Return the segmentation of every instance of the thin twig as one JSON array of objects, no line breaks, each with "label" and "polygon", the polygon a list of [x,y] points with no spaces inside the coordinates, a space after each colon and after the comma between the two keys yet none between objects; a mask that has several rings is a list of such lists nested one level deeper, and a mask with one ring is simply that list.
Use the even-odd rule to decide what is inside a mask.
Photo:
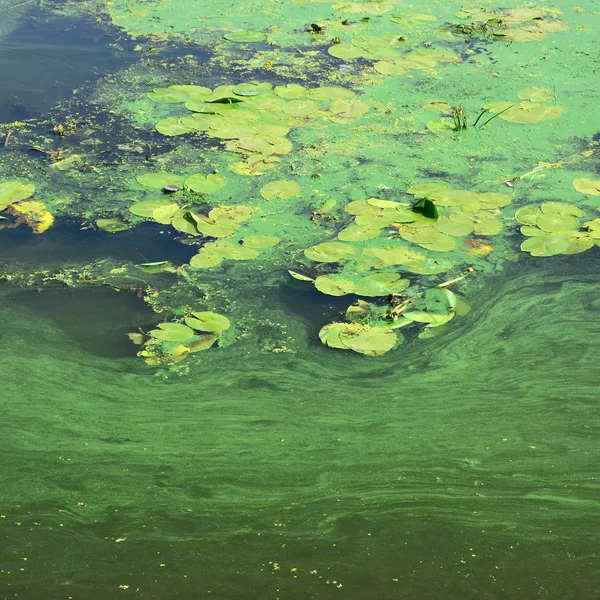
[{"label": "thin twig", "polygon": [[11,135],[11,131],[9,130],[6,135],[3,146],[6,147],[8,146]]}]

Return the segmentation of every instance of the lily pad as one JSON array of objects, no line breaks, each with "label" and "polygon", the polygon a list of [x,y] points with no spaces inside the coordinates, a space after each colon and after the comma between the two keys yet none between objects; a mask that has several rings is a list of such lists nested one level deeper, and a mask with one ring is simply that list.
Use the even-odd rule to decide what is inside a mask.
[{"label": "lily pad", "polygon": [[202,249],[190,260],[190,266],[197,269],[206,269],[218,266],[222,263],[223,259],[222,255],[216,254],[212,254]]},{"label": "lily pad", "polygon": [[339,240],[344,242],[365,241],[378,237],[381,233],[381,229],[364,229],[354,224],[352,224],[339,232],[337,236]]},{"label": "lily pad", "polygon": [[443,233],[453,236],[462,236],[469,235],[473,230],[473,219],[463,213],[453,213],[446,217],[443,216],[438,219],[434,225],[434,228]]},{"label": "lily pad", "polygon": [[[592,180],[588,178],[578,178],[573,181],[573,187],[578,191],[584,194],[596,196],[600,196],[600,180]],[[1,184],[0,185],[0,195],[1,193]]]},{"label": "lily pad", "polygon": [[200,312],[194,312],[191,317],[186,317],[185,321],[187,325],[197,331],[210,332],[224,331],[230,328],[231,324],[228,318],[215,312],[205,311]]},{"label": "lily pad", "polygon": [[536,225],[538,219],[541,214],[541,210],[539,206],[533,205],[530,205],[519,208],[515,214],[515,219],[520,223],[524,225],[530,225],[528,226]]},{"label": "lily pad", "polygon": [[306,117],[319,110],[319,106],[314,100],[308,100],[298,99],[296,100],[292,100],[284,105],[283,112],[289,116],[302,118]]},{"label": "lily pad", "polygon": [[182,123],[179,118],[175,117],[168,117],[161,120],[156,123],[155,127],[158,132],[164,135],[170,136],[174,136],[186,134],[192,132],[193,130]]},{"label": "lily pad", "polygon": [[276,95],[290,100],[294,99],[298,99],[308,96],[309,90],[303,86],[298,84],[286,84],[288,85],[277,86],[274,88],[274,92]]},{"label": "lily pad", "polygon": [[473,233],[480,235],[487,236],[496,235],[500,233],[503,227],[501,221],[492,213],[485,211],[479,211],[474,213],[473,214]]},{"label": "lily pad", "polygon": [[268,248],[272,247],[276,245],[280,242],[280,239],[274,236],[254,235],[256,236],[249,236],[242,238],[242,242],[245,247],[256,249]]},{"label": "lily pad", "polygon": [[390,76],[400,76],[405,74],[409,72],[410,68],[398,61],[377,61],[373,66],[374,70],[383,75]]},{"label": "lily pad", "polygon": [[330,263],[338,262],[348,258],[357,252],[354,247],[348,244],[341,242],[325,242],[306,249],[304,253],[306,257],[317,262]]},{"label": "lily pad", "polygon": [[98,227],[100,229],[111,233],[118,232],[130,229],[132,225],[121,220],[117,218],[103,218],[95,220]]},{"label": "lily pad", "polygon": [[423,262],[426,260],[425,256],[413,251],[406,247],[402,246],[390,246],[382,248],[368,248],[363,250],[363,254],[381,261],[383,265],[387,266],[404,265]]},{"label": "lily pad", "polygon": [[261,188],[260,193],[263,198],[268,201],[275,199],[287,200],[296,196],[300,193],[300,187],[297,182],[286,180],[277,180],[279,181],[274,181],[267,184]]},{"label": "lily pad", "polygon": [[391,329],[383,327],[374,327],[367,325],[349,324],[339,332],[339,340],[348,348],[358,353],[370,356],[379,356],[384,354],[393,348],[397,341],[396,333]]},{"label": "lily pad", "polygon": [[185,103],[190,97],[186,91],[180,89],[166,88],[156,88],[147,94],[148,98],[158,103],[165,103],[169,104],[173,103]]},{"label": "lily pad", "polygon": [[318,276],[314,281],[315,288],[325,294],[335,296],[342,296],[348,294],[353,293],[355,288],[355,284],[352,280],[342,276],[333,274],[331,275]]},{"label": "lily pad", "polygon": [[19,181],[12,180],[8,181],[0,182],[0,205],[4,209],[7,205],[24,200],[31,197],[35,191],[35,184],[24,184]]},{"label": "lily pad", "polygon": [[424,13],[414,13],[410,12],[393,16],[390,21],[397,23],[411,26],[414,25],[420,25],[429,24],[433,23],[437,21],[437,17],[433,15]]},{"label": "lily pad", "polygon": [[517,93],[518,98],[522,100],[527,100],[533,102],[543,102],[554,101],[556,98],[555,94],[550,90],[546,88],[540,87],[533,87],[531,88],[527,88],[522,90]]},{"label": "lily pad", "polygon": [[164,172],[159,172],[157,173],[148,173],[136,177],[137,182],[146,187],[158,189],[162,189],[168,186],[180,186],[184,178],[176,174]]},{"label": "lily pad", "polygon": [[401,279],[399,274],[395,273],[378,273],[361,278],[357,283],[354,292],[356,295],[369,297],[386,296],[393,293],[399,293],[408,287],[409,283],[409,279]]},{"label": "lily pad", "polygon": [[189,352],[194,352],[203,351],[208,349],[212,347],[217,340],[218,336],[211,334],[204,334],[206,335],[201,335],[193,342],[188,344]]},{"label": "lily pad", "polygon": [[265,41],[268,38],[265,32],[254,30],[244,30],[230,33],[223,36],[226,40],[234,42],[243,43],[252,43]]},{"label": "lily pad", "polygon": [[557,105],[547,105],[539,103],[527,102],[516,103],[508,109],[506,102],[495,102],[484,105],[483,108],[491,113],[497,114],[500,119],[510,122],[520,124],[533,124],[548,120],[552,120],[558,118],[564,114],[564,108]]},{"label": "lily pad", "polygon": [[159,323],[158,328],[149,332],[151,336],[162,341],[173,342],[181,342],[192,338],[194,334],[192,329],[184,324],[176,323]]},{"label": "lily pad", "polygon": [[206,175],[202,174],[196,174],[192,175],[186,179],[184,185],[196,193],[205,194],[211,194],[216,192],[226,185],[226,179],[222,176],[215,173]]},{"label": "lily pad", "polygon": [[348,43],[339,43],[329,47],[328,52],[331,56],[345,60],[352,60],[363,57],[365,51],[358,47]]},{"label": "lily pad", "polygon": [[292,278],[293,278],[300,281],[310,282],[314,282],[314,279],[310,277],[304,275],[291,270],[288,270],[288,272]]},{"label": "lily pad", "polygon": [[149,218],[152,218],[155,210],[164,207],[173,205],[172,201],[166,200],[151,200],[145,201],[135,204],[129,208],[130,212],[138,216]]},{"label": "lily pad", "polygon": [[568,250],[571,245],[571,241],[568,235],[556,235],[548,234],[538,236],[530,237],[521,244],[521,251],[528,252],[533,256],[542,257],[552,256],[563,253]]}]

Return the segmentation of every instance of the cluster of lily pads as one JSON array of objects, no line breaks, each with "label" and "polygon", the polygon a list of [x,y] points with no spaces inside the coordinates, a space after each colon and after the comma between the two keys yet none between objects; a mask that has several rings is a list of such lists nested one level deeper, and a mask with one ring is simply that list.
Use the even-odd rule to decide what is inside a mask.
[{"label": "cluster of lily pads", "polygon": [[327,50],[330,55],[340,59],[347,60],[362,59],[376,61],[373,66],[376,71],[384,75],[396,76],[405,74],[412,70],[427,69],[432,69],[441,64],[457,63],[461,61],[460,56],[451,50],[443,49],[424,48],[403,54],[402,49],[403,39],[397,35],[377,36],[362,35],[352,39],[351,42],[342,42],[335,44]]},{"label": "cluster of lily pads", "polygon": [[[54,218],[41,201],[32,199],[35,189],[35,185],[31,183],[22,183],[18,180],[0,181],[0,212],[5,211],[14,217],[15,221],[7,226],[14,227],[24,224],[28,225],[35,234],[41,234],[53,225]],[[0,216],[3,221],[7,218]]]},{"label": "cluster of lily pads", "polygon": [[338,322],[330,323],[321,328],[319,335],[321,342],[327,346],[333,348],[352,351],[369,356],[378,356],[384,354],[403,341],[403,337],[397,330],[414,323],[419,323],[425,325],[418,337],[425,338],[435,335],[436,328],[446,324],[456,316],[467,314],[471,308],[446,287],[447,283],[427,290],[418,298],[400,299],[397,303],[391,302],[386,306],[380,306],[360,300],[346,310],[346,322]]},{"label": "cluster of lily pads", "polygon": [[478,36],[488,40],[493,39],[512,42],[534,42],[545,38],[549,33],[567,30],[567,24],[558,16],[557,11],[547,8],[534,6],[500,9],[491,9],[478,6],[476,7],[464,7],[454,14],[459,18],[465,20],[469,24],[448,24],[439,29],[436,33],[438,37],[450,42],[461,41],[466,37]]},{"label": "cluster of lily pads", "polygon": [[165,363],[180,362],[186,358],[190,353],[206,350],[214,346],[224,332],[230,329],[231,324],[228,318],[220,314],[208,311],[191,312],[181,323],[172,321],[158,324],[157,328],[145,333],[129,333],[130,340],[139,345],[143,345],[143,349],[138,352],[138,356],[144,357],[147,364],[152,365],[157,365]]},{"label": "cluster of lily pads", "polygon": [[[471,125],[482,127],[497,117],[505,121],[518,124],[534,124],[558,118],[564,114],[564,107],[547,103],[556,100],[555,94],[549,89],[542,87],[533,87],[520,90],[517,95],[521,102],[512,102],[506,101],[492,102],[484,104],[479,115]],[[430,120],[426,125],[427,129],[436,134],[445,134],[468,128],[465,115],[464,120],[461,124],[460,117],[457,113],[457,107],[450,106],[447,102],[440,100],[425,100],[420,103],[424,110],[438,112],[442,115],[441,119]],[[483,120],[484,115],[493,115]]]},{"label": "cluster of lily pads", "polygon": [[[202,214],[176,202],[174,196],[167,198],[143,201],[130,206],[130,211],[137,216],[146,218],[161,224],[168,224],[178,231],[192,237],[217,238],[216,241],[204,243],[197,254],[190,260],[190,267],[197,269],[206,269],[218,266],[225,260],[248,260],[256,258],[261,254],[257,250],[276,246],[280,241],[278,237],[263,235],[250,235],[242,237],[239,243],[233,243],[222,238],[228,238],[236,234],[241,224],[251,218],[256,210],[248,205],[227,206],[223,205],[212,208],[207,214]],[[225,185],[225,178],[217,174],[195,174],[185,179],[177,175],[163,172],[142,175],[137,178],[138,182],[149,187],[171,190],[169,194],[174,194],[181,186],[203,195],[215,192]],[[265,199],[289,198],[299,192],[299,187],[295,182],[275,181],[263,186],[261,193]]]},{"label": "cluster of lily pads", "polygon": [[354,97],[354,92],[345,88],[330,86],[324,86],[310,89],[298,84],[291,84],[273,87],[270,83],[251,83],[235,85],[222,85],[213,90],[199,85],[173,85],[167,88],[157,88],[147,96],[156,103],[182,105],[193,114],[163,118],[155,124],[157,131],[168,136],[173,136],[200,132],[210,137],[227,140],[225,146],[227,150],[241,156],[244,160],[231,164],[228,168],[237,173],[247,175],[260,175],[279,164],[280,156],[290,153],[293,148],[292,142],[285,136],[294,128],[306,126],[316,119],[322,119],[341,124],[353,123],[371,108],[367,103]]},{"label": "cluster of lily pads", "polygon": [[[481,242],[480,238],[467,236],[494,236],[502,231],[502,223],[494,213],[512,201],[508,194],[487,192],[477,193],[464,190],[454,190],[441,183],[428,183],[411,186],[407,192],[414,197],[413,202],[400,202],[374,198],[351,201],[345,209],[355,220],[340,231],[336,239],[311,246],[304,251],[304,257],[313,262],[340,265],[342,272],[319,274],[314,277],[291,270],[290,275],[296,279],[312,283],[320,293],[335,296],[353,295],[367,297],[401,297],[410,285],[409,279],[402,277],[401,272],[423,275],[434,275],[448,270],[456,264],[447,257],[456,249],[458,261],[464,262],[465,257],[457,246],[457,241]],[[424,295],[413,287],[411,301],[430,303],[443,296],[453,309],[441,310],[439,303],[429,317],[426,310],[389,312],[390,308],[362,303],[363,308],[369,307],[369,322],[335,323],[322,329],[321,341],[333,347],[351,349],[368,354],[372,351],[379,355],[396,344],[396,336],[388,331],[416,322],[427,323],[429,327],[437,327],[449,321],[454,315],[455,296],[448,290],[427,291]],[[397,243],[400,237],[404,243]],[[349,312],[356,315],[354,309]]]},{"label": "cluster of lily pads", "polygon": [[[558,202],[547,202],[540,205],[530,205],[522,207],[515,214],[516,221],[521,224],[520,233],[529,238],[521,244],[521,250],[537,257],[580,253],[600,244],[600,217],[586,222],[580,227],[580,220],[584,215],[584,211],[575,205]],[[595,181],[585,178],[580,178],[573,182],[574,188],[585,194],[600,196],[600,181]]]}]

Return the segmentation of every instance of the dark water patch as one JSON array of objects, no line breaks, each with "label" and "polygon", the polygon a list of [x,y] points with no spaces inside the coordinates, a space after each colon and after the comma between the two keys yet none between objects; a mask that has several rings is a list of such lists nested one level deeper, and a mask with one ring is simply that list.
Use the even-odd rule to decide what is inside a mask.
[{"label": "dark water patch", "polygon": [[141,328],[146,331],[154,326],[159,318],[152,310],[134,295],[124,292],[117,292],[106,287],[96,286],[76,289],[63,286],[36,290],[30,289],[17,291],[12,297],[13,304],[20,309],[50,320],[72,341],[76,348],[70,347],[68,352],[75,352],[79,348],[93,355],[110,358],[134,357],[138,349],[127,337],[128,333],[137,331]]},{"label": "dark water patch", "polygon": [[8,37],[0,46],[1,59],[0,64],[0,77],[3,83],[0,93],[0,123],[38,117],[59,101],[71,97],[75,90],[91,79],[100,77],[123,66],[139,56],[132,51],[133,43],[128,43],[125,48],[118,49],[113,46],[117,38],[98,25],[84,20],[75,20],[62,17],[51,20],[39,19],[34,15],[29,18]]},{"label": "dark water patch", "polygon": [[150,223],[143,223],[127,231],[110,233],[90,228],[81,230],[81,224],[71,220],[63,219],[57,221],[54,226],[42,234],[36,236],[25,225],[12,229],[5,229],[0,232],[0,263],[7,264],[16,263],[30,266],[35,269],[52,268],[61,268],[71,265],[83,265],[95,261],[109,258],[136,263],[154,262],[167,260],[179,265],[187,263],[193,255],[197,253],[197,247],[182,244],[174,240],[177,234],[171,227]]}]

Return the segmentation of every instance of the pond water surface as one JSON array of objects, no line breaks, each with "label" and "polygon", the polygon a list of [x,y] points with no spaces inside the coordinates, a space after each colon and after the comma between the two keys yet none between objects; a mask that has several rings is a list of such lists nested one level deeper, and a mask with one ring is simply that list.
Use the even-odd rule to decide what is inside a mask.
[{"label": "pond water surface", "polygon": [[[148,330],[171,315],[168,309],[151,311],[138,270],[123,284],[118,266],[167,260],[177,267],[186,264],[198,249],[174,240],[177,234],[166,225],[146,223],[118,233],[99,232],[80,205],[70,213],[66,208],[50,230],[37,236],[24,226],[0,231],[0,310],[4,318],[0,334],[0,598],[99,600],[126,597],[153,599],[278,600],[441,600],[599,599],[600,595],[600,502],[598,449],[600,440],[599,301],[598,246],[583,253],[534,258],[523,251],[487,270],[464,292],[472,311],[429,340],[407,332],[405,343],[384,356],[370,357],[325,347],[317,332],[353,302],[300,289],[281,275],[265,280],[227,268],[221,273],[223,290],[238,276],[243,293],[225,306],[248,313],[264,330],[240,329],[236,342],[204,352],[182,372],[146,366],[126,334]],[[54,144],[52,108],[78,87],[129,67],[132,42],[115,48],[115,30],[98,4],[97,15],[56,16],[33,7],[0,42],[0,73],[5,84],[0,95],[0,122],[39,118],[47,144]],[[176,273],[155,274],[154,288],[173,286],[163,304],[181,316]],[[286,348],[262,315],[269,315],[294,341]],[[200,292],[220,299],[220,284],[207,293],[209,276],[195,284]],[[88,281],[64,276],[91,264]],[[104,260],[111,265],[110,279],[95,280]],[[1,177],[28,179],[25,166]],[[516,227],[507,242],[517,248],[522,241]],[[598,79],[581,85],[597,92]],[[543,193],[528,187],[528,201]],[[525,173],[542,158],[520,167]],[[0,152],[18,152],[10,143]]]}]

